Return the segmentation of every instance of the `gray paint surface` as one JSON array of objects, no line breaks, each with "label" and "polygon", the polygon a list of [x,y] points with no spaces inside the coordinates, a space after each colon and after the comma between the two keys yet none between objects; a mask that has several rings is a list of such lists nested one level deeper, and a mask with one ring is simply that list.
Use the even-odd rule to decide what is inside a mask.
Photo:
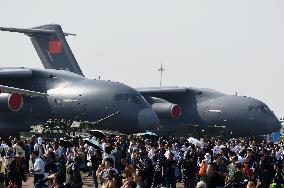
[{"label": "gray paint surface", "polygon": [[[150,97],[156,97],[169,102],[170,103],[180,105],[182,110],[182,116],[177,119],[168,118],[164,117],[160,117],[160,123],[161,127],[157,130],[151,129],[161,135],[170,135],[187,136],[194,133],[192,132],[211,134],[213,135],[222,131],[231,136],[250,136],[269,133],[280,130],[280,124],[273,112],[269,109],[267,105],[260,101],[252,98],[239,96],[230,96],[211,89],[172,87],[159,87],[157,88],[142,88],[137,90],[140,92],[150,104],[154,102]],[[81,68],[75,69],[73,63],[76,63],[76,67],[80,67],[75,61],[69,61],[68,57],[74,57],[64,37],[63,32],[60,26],[55,24],[39,27],[39,28],[50,32],[46,38],[46,34],[37,34],[37,38],[42,41],[42,45],[36,45],[33,43],[36,50],[41,60],[45,67],[50,67],[56,69],[66,69],[79,75],[82,75]],[[48,41],[54,38],[60,38],[57,36],[62,36],[63,43],[67,45],[63,46],[64,52],[59,54],[60,60],[59,65],[54,63],[50,57],[50,60],[46,53],[39,53],[40,51],[44,52],[48,51]],[[0,30],[18,31],[20,30],[13,28],[8,29],[0,28]],[[72,114],[72,112],[67,112],[62,116],[67,116]],[[126,130],[130,132],[131,127],[127,127]],[[103,88],[98,91],[103,92]],[[88,85],[87,81],[84,85]],[[76,90],[76,86],[72,89]],[[73,109],[71,105],[69,109]],[[85,104],[92,102],[88,101]]]},{"label": "gray paint surface", "polygon": [[[134,89],[126,85],[117,82],[98,80],[92,80],[67,71],[50,69],[44,70],[37,69],[15,68],[11,69],[3,67],[0,71],[0,84],[6,87],[0,88],[1,92],[18,93],[23,94],[23,107],[18,111],[14,112],[7,110],[0,114],[0,130],[2,136],[13,135],[17,134],[21,131],[28,131],[30,126],[38,123],[45,124],[47,120],[61,120],[71,125],[73,121],[83,122],[87,124],[92,128],[109,129],[119,131],[125,133],[135,133],[147,130],[158,126],[158,118],[141,95]],[[127,100],[116,100],[115,95],[122,94],[134,97]],[[36,93],[46,94],[46,96],[40,96]],[[149,121],[142,121],[139,119],[146,119]],[[96,122],[100,123],[94,124]]]}]

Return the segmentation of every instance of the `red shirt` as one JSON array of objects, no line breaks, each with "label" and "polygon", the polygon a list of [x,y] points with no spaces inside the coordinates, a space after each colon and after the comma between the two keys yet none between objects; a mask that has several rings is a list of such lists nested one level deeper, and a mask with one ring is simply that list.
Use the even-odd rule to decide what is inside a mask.
[{"label": "red shirt", "polygon": [[248,168],[243,168],[243,171],[247,177],[251,177],[254,176],[254,173],[252,169]]}]

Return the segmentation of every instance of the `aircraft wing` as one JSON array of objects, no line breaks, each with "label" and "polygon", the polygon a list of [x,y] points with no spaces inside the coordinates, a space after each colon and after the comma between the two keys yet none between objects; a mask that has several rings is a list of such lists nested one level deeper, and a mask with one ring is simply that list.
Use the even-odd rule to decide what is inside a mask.
[{"label": "aircraft wing", "polygon": [[26,78],[32,76],[32,71],[31,69],[21,68],[4,68],[0,69],[0,78]]},{"label": "aircraft wing", "polygon": [[34,97],[45,97],[49,95],[47,93],[43,93],[34,91],[28,90],[17,88],[1,85],[0,86],[0,91],[4,93],[17,93],[23,95]]},{"label": "aircraft wing", "polygon": [[187,89],[188,88],[182,87],[149,87],[147,88],[136,88],[142,95],[147,94],[168,94],[185,93]]}]

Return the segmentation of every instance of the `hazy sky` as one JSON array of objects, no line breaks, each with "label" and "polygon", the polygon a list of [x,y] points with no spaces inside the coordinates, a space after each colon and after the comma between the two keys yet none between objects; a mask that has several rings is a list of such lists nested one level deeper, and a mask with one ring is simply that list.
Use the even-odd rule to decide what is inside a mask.
[{"label": "hazy sky", "polygon": [[[127,1],[115,0],[111,1],[103,0],[97,1],[93,0],[75,1],[70,0],[26,1],[0,1],[0,25],[10,27],[31,27],[51,23],[57,23],[61,25],[64,31],[78,34],[75,38],[70,35],[67,39],[82,70],[88,78],[96,78],[100,75],[104,79],[122,82],[134,87],[153,86],[159,86],[159,74],[157,70],[162,62],[166,70],[163,77],[163,85],[174,85],[212,88],[231,95],[236,91],[241,95],[251,96],[263,101],[280,117],[284,116],[283,84],[284,40],[284,1],[264,0],[240,0],[236,1],[226,0],[199,0],[191,1],[145,0],[141,1],[131,0]],[[37,55],[28,37],[15,33],[1,32],[0,37],[1,67],[10,66],[21,66],[33,68],[43,68]]]}]

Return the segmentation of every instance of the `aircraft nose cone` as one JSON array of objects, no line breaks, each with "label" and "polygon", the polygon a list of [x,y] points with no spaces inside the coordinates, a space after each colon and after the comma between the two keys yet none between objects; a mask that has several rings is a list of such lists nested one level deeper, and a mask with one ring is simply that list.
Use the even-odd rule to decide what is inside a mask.
[{"label": "aircraft nose cone", "polygon": [[155,129],[158,125],[159,124],[159,120],[155,112],[150,109],[151,108],[147,108],[142,110],[141,110],[138,115],[138,122],[139,128],[143,131]]}]

